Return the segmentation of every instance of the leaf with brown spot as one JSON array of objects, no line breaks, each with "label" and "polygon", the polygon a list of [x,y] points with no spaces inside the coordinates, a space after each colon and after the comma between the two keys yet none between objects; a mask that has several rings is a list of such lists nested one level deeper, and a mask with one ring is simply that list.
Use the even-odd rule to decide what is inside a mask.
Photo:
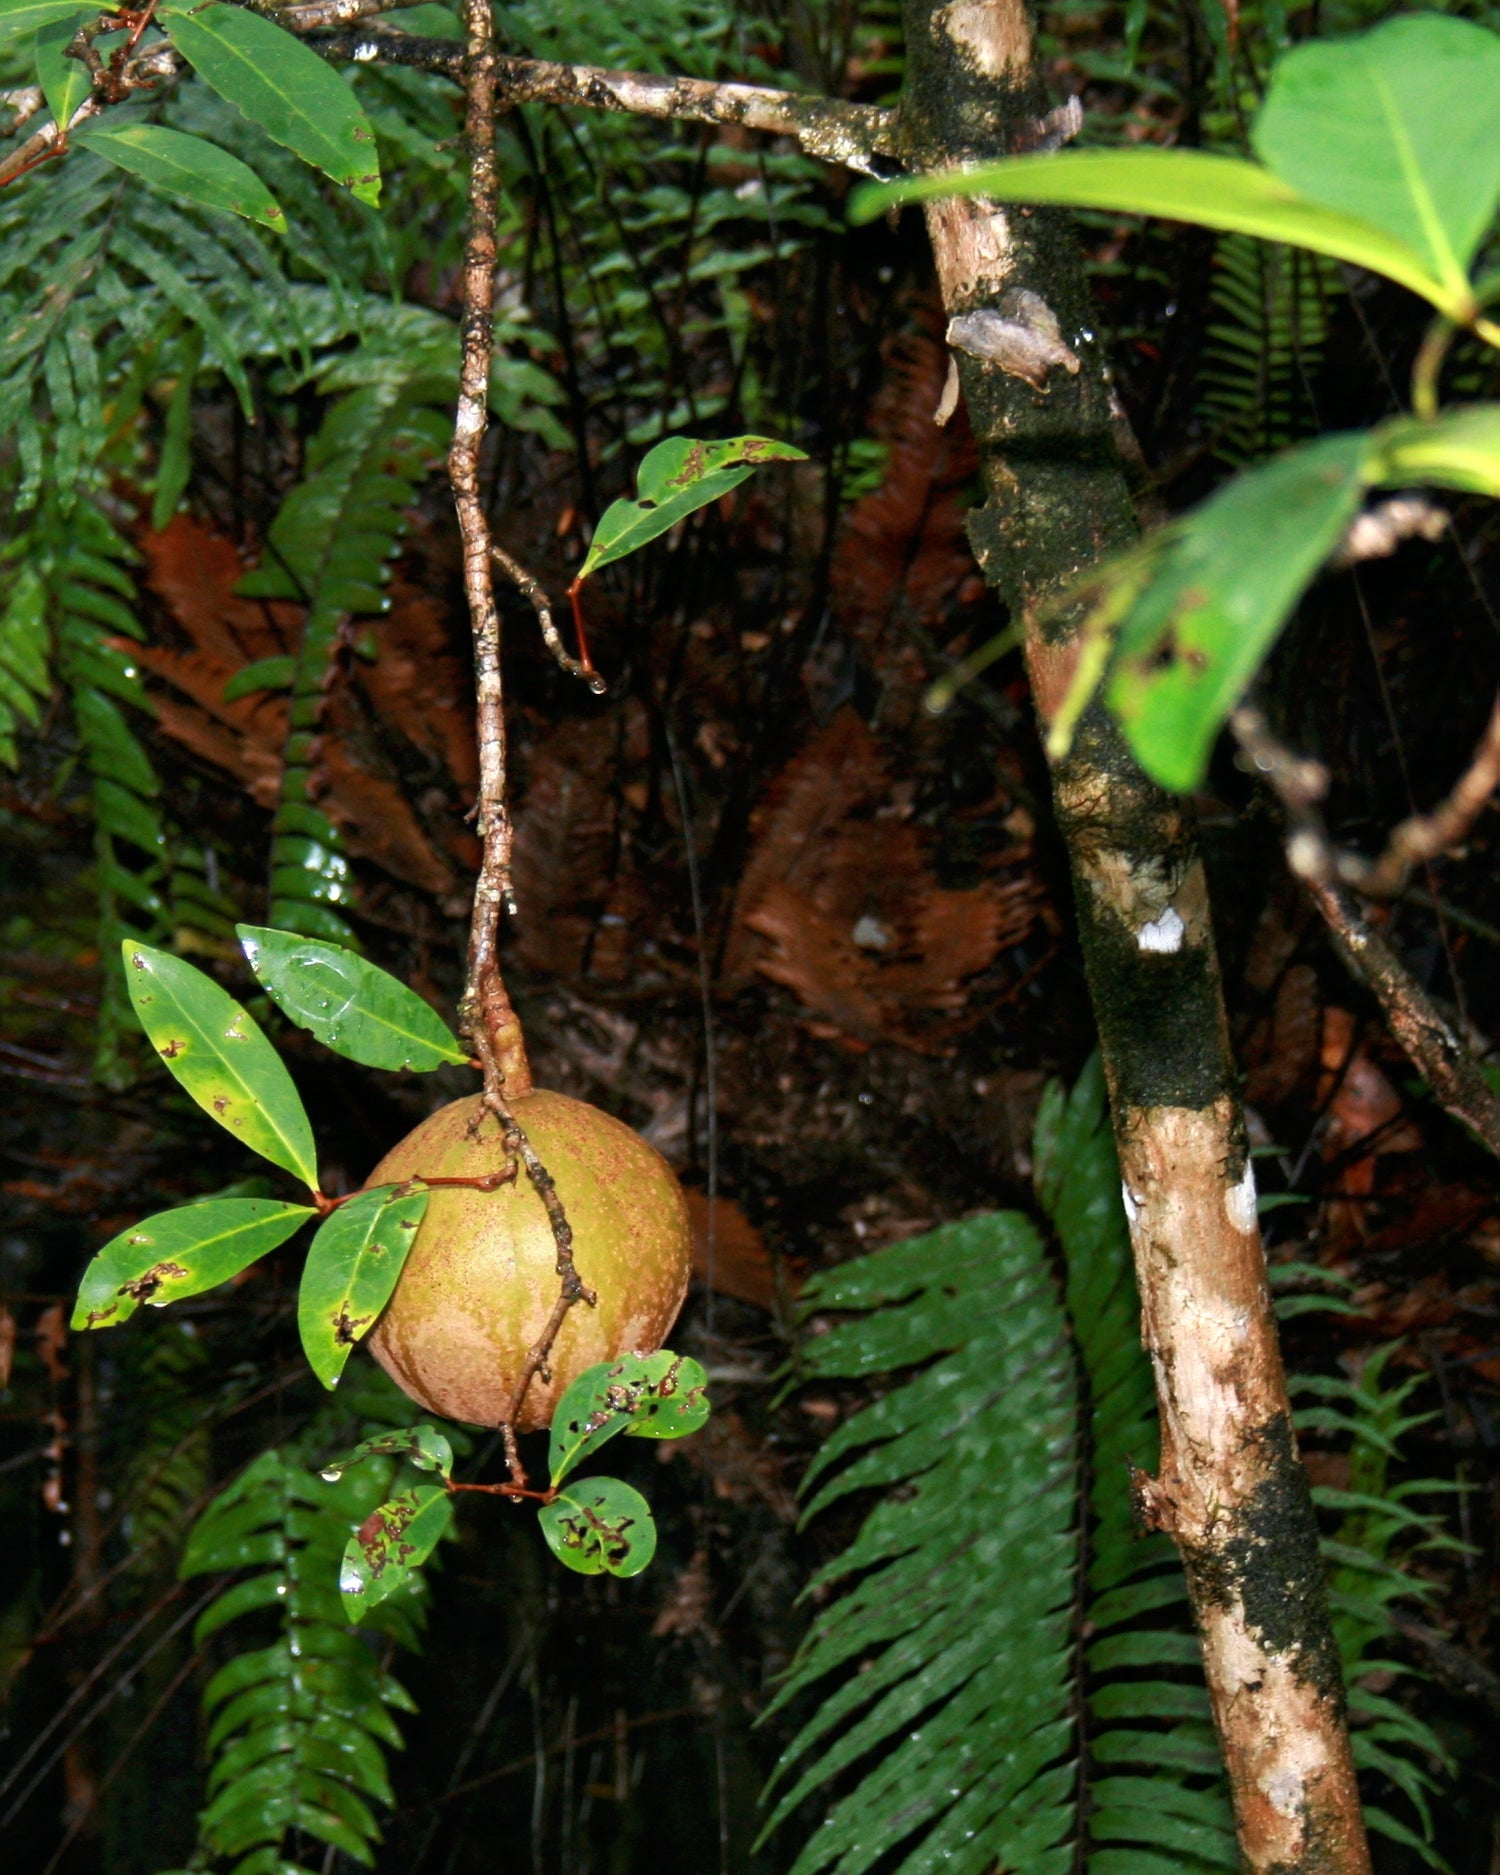
[{"label": "leaf with brown spot", "polygon": [[92,1258],[81,1282],[71,1324],[76,1330],[119,1325],[144,1302],[156,1307],[217,1287],[284,1242],[314,1211],[312,1207],[256,1198],[210,1200],[158,1214],[118,1234]]}]

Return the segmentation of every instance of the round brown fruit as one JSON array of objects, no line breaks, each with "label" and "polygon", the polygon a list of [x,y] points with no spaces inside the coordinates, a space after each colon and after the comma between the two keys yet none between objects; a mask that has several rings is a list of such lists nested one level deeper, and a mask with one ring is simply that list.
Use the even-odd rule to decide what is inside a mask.
[{"label": "round brown fruit", "polygon": [[[435,1188],[392,1297],[368,1339],[376,1360],[406,1393],[441,1416],[475,1425],[497,1426],[508,1411],[528,1352],[542,1332],[559,1294],[555,1242],[544,1205],[523,1170],[516,1180],[488,1193],[470,1188]],[[577,1302],[566,1316],[549,1357],[550,1381],[533,1376],[516,1427],[527,1432],[547,1425],[564,1390],[587,1367],[629,1351],[652,1352],[662,1344],[684,1300],[690,1273],[690,1231],[685,1201],[673,1173],[658,1153],[627,1126],[584,1102],[539,1089],[516,1103],[515,1114],[552,1177],[573,1230],[575,1267],[598,1303]],[[471,1177],[489,1174],[506,1163],[499,1121],[475,1095],[440,1109],[385,1156],[369,1177],[370,1186],[418,1177]]]}]

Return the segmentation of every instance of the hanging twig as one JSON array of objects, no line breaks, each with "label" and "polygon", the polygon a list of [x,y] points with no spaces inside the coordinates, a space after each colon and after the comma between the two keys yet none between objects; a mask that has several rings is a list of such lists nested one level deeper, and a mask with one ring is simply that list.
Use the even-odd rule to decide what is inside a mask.
[{"label": "hanging twig", "polygon": [[515,910],[512,876],[513,828],[507,805],[506,743],[498,620],[491,562],[511,563],[493,547],[480,490],[480,448],[487,425],[496,249],[497,168],[494,147],[496,65],[490,0],[466,0],[466,141],[469,158],[468,219],[464,259],[459,398],[448,465],[461,531],[464,580],[474,642],[480,779],[476,814],[483,858],[475,892],[461,1022],[484,1070],[484,1102],[500,1122],[509,1164],[521,1163],[546,1208],[556,1247],[560,1295],[542,1335],[529,1352],[502,1431],[511,1479],[520,1488],[527,1484],[513,1430],[527,1386],[544,1365],[564,1318],[576,1300],[595,1301],[574,1269],[571,1230],[552,1179],[514,1115],[513,1103],[531,1093],[532,1082],[521,1028],[506,991],[497,956],[501,915]]},{"label": "hanging twig", "polygon": [[1462,1037],[1357,906],[1343,884],[1355,870],[1355,884],[1385,876],[1387,890],[1398,890],[1408,864],[1441,851],[1452,839],[1437,836],[1457,826],[1460,810],[1479,790],[1477,776],[1490,775],[1463,828],[1488,798],[1494,783],[1493,765],[1500,760],[1500,707],[1498,703],[1474,764],[1447,801],[1431,815],[1414,817],[1398,827],[1381,858],[1373,864],[1334,846],[1317,809],[1329,783],[1326,769],[1280,744],[1259,711],[1244,706],[1230,719],[1233,733],[1258,774],[1273,789],[1288,815],[1289,829],[1286,846],[1289,868],[1301,877],[1350,972],[1376,996],[1395,1038],[1445,1109],[1466,1124],[1495,1155],[1500,1156],[1500,1103]]},{"label": "hanging twig", "polygon": [[592,664],[580,620],[575,619],[578,624],[579,658],[569,655],[555,626],[548,597],[545,590],[530,572],[496,543],[492,542],[490,551],[493,560],[533,606],[545,644],[562,670],[585,681],[593,694],[604,695],[608,685]]},{"label": "hanging twig", "polygon": [[1446,798],[1428,813],[1409,816],[1392,831],[1382,852],[1373,860],[1339,846],[1329,837],[1320,809],[1331,779],[1325,766],[1313,758],[1300,756],[1280,742],[1259,710],[1245,705],[1235,712],[1229,726],[1254,769],[1277,792],[1292,825],[1286,851],[1291,869],[1305,880],[1345,884],[1371,896],[1394,896],[1402,891],[1412,869],[1460,845],[1500,784],[1500,702],[1498,698],[1469,766]]}]

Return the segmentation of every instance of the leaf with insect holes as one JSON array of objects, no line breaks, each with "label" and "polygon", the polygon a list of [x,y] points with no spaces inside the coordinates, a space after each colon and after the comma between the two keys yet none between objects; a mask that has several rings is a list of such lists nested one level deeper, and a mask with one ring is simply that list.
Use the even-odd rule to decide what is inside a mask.
[{"label": "leaf with insect holes", "polygon": [[681,1437],[699,1429],[709,1417],[706,1373],[697,1361],[663,1349],[651,1354],[630,1354],[588,1368],[567,1390],[553,1414],[549,1452],[550,1484],[557,1485],[590,1453],[619,1433],[662,1439]]},{"label": "leaf with insect holes", "polygon": [[261,659],[243,667],[232,675],[224,684],[221,696],[225,704],[254,694],[289,689],[294,681],[296,661],[289,653]]},{"label": "leaf with insect holes", "polygon": [[394,1289],[427,1206],[429,1190],[420,1184],[386,1185],[363,1191],[341,1205],[323,1221],[309,1249],[298,1294],[298,1325],[304,1351],[315,1374],[326,1388],[334,1388],[354,1346],[368,1333]]},{"label": "leaf with insect holes", "polygon": [[82,1278],[71,1324],[75,1331],[119,1325],[144,1303],[157,1307],[217,1287],[284,1242],[315,1211],[310,1207],[257,1198],[204,1201],[155,1215],[118,1234],[92,1258]]},{"label": "leaf with insect holes", "polygon": [[320,1474],[325,1481],[334,1482],[349,1468],[369,1458],[390,1456],[405,1460],[421,1470],[437,1471],[446,1480],[451,1474],[453,1452],[450,1440],[429,1424],[424,1422],[413,1426],[396,1428],[363,1441],[351,1450],[321,1467]]},{"label": "leaf with insect holes", "polygon": [[107,9],[83,0],[20,0],[0,0],[0,46],[25,35],[62,22],[67,22],[73,31]]},{"label": "leaf with insect holes", "polygon": [[288,1071],[252,1017],[213,980],[178,957],[127,938],[122,944],[126,984],[137,1016],[150,1041],[185,1091],[208,1113],[250,1149],[301,1178],[312,1189],[316,1189],[316,1155],[309,1119]]},{"label": "leaf with insect holes", "polygon": [[256,173],[238,158],[205,139],[153,124],[113,125],[90,123],[73,140],[163,191],[207,207],[230,212],[282,234],[288,229],[284,213]]},{"label": "leaf with insect holes", "polygon": [[289,932],[238,924],[236,930],[251,967],[274,1001],[289,1018],[338,1053],[369,1067],[425,1071],[468,1061],[468,1053],[421,996],[393,976],[339,945]]},{"label": "leaf with insect holes", "polygon": [[417,1485],[397,1494],[369,1515],[346,1547],[339,1580],[344,1607],[350,1621],[357,1624],[368,1611],[405,1585],[446,1533],[452,1516],[451,1500],[444,1486]]},{"label": "leaf with insect holes", "polygon": [[[49,19],[36,29],[35,52],[37,79],[59,129],[66,129],[78,107],[91,92],[92,76],[82,61],[64,56],[80,26],[89,16],[75,13]],[[108,48],[96,40],[95,45],[107,62]]]},{"label": "leaf with insect holes", "polygon": [[742,482],[763,462],[778,460],[806,460],[805,452],[773,439],[746,436],[711,443],[675,437],[656,445],[643,460],[638,471],[638,500],[618,499],[602,514],[577,580],[581,582],[599,568],[621,558],[669,530],[679,520],[709,504]]},{"label": "leaf with insect holes", "polygon": [[585,1575],[608,1573],[625,1578],[639,1574],[648,1566],[656,1550],[657,1532],[648,1504],[636,1489],[617,1479],[605,1477],[573,1482],[538,1513],[542,1534],[550,1549],[568,1568]]},{"label": "leaf with insect holes", "polygon": [[371,205],[379,204],[380,176],[374,133],[352,89],[337,72],[297,38],[262,15],[238,5],[213,4],[205,5],[174,4],[161,8],[157,18],[168,28],[173,44],[211,88],[276,141]]}]

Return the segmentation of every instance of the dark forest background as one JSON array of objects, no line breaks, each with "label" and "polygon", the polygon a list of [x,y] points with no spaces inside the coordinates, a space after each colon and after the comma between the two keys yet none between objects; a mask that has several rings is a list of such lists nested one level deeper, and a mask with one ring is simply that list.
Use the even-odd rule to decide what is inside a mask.
[{"label": "dark forest background", "polygon": [[[798,1478],[862,1389],[799,1382],[796,1295],[811,1273],[981,1209],[1028,1202],[1032,1124],[1047,1080],[1077,1076],[1093,1047],[1068,885],[1023,675],[1013,655],[930,715],[926,689],[1004,624],[966,545],[977,465],[963,418],[933,426],[947,358],[920,219],[845,227],[846,178],[758,136],[527,108],[506,120],[505,331],[517,422],[493,430],[488,465],[497,535],[559,596],[599,514],[657,435],[769,432],[809,451],[590,584],[590,639],[610,693],[596,700],[553,666],[521,601],[504,594],[519,904],[504,962],[541,1084],[596,1102],[640,1129],[683,1176],[698,1228],[697,1278],[674,1344],[709,1365],[716,1413],[702,1436],[633,1456],[662,1530],[658,1563],[631,1583],[563,1577],[508,1505],[469,1503],[435,1573],[425,1634],[398,1666],[413,1699],[378,1866],[412,1875],[789,1869],[796,1829],[755,1850],[760,1788],[793,1722],[755,1723],[808,1621],[802,1588],[856,1527],[858,1504],[798,1528]],[[185,1532],[218,1485],[329,1410],[298,1349],[288,1260],[114,1334],[75,1339],[64,1326],[85,1260],[131,1219],[244,1179],[243,1156],[199,1121],[121,1016],[87,733],[64,666],[0,778],[0,1056],[5,1106],[0,1291],[0,1767],[5,1865],[39,1875],[156,1875],[190,1856],[202,1787],[198,1701],[215,1656],[189,1638],[203,1586],[176,1577]],[[1406,1560],[1431,1593],[1392,1604],[1402,1693],[1454,1755],[1436,1814],[1436,1848],[1460,1875],[1495,1875],[1500,1564],[1500,1204],[1486,1155],[1425,1096],[1284,868],[1277,814],[1225,749],[1197,805],[1275,1263],[1318,1272],[1345,1308],[1292,1315],[1284,1337],[1297,1372],[1352,1375],[1378,1351],[1415,1389],[1394,1475],[1460,1487],[1422,1500],[1456,1543]],[[244,667],[295,648],[300,608],[236,595],[338,383],[290,371],[247,342],[253,422],[223,372],[150,380],[90,499],[129,552],[134,668],[150,711],[131,713],[164,821],[157,930],[247,999],[232,921],[267,922],[269,831],[286,733],[286,699],[224,690]],[[1402,292],[1228,237],[1087,215],[1077,219],[1146,490],[1174,510],[1280,443],[1394,412],[1425,319]],[[317,754],[319,796],[345,850],[303,857],[306,894],[451,1018],[478,845],[464,819],[476,783],[467,641],[451,497],[435,475],[418,485],[382,615],[360,620],[338,660]],[[1364,849],[1451,784],[1489,715],[1500,667],[1495,510],[1459,501],[1448,533],[1315,588],[1260,686],[1283,736],[1331,766],[1333,832]],[[1084,100],[1090,139],[1238,146],[1274,40],[1374,22],[1375,5],[1222,12],[1217,0],[1066,1],[1043,9],[1048,82]],[[619,9],[522,3],[499,14],[514,45],[594,62],[777,80],[880,102],[900,86],[900,24],[887,0],[745,7],[675,0]],[[412,73],[360,72],[396,177],[386,235],[353,212],[316,236],[387,297],[391,349],[457,307],[456,91]],[[1385,934],[1484,1050],[1500,1030],[1500,875],[1494,814],[1388,909]],[[326,1184],[349,1190],[414,1122],[473,1078],[367,1074],[284,1027],[276,1037],[317,1120]],[[91,522],[47,499],[0,553],[32,554],[43,522],[86,543]],[[1348,1485],[1349,1444],[1333,1426],[1307,1439],[1315,1480]],[[153,526],[151,482],[168,447],[182,458],[187,497]],[[47,191],[86,184],[18,184],[8,240]],[[1382,1871],[1422,1867],[1416,1851],[1379,1844]],[[1460,348],[1455,379],[1495,394]]]}]

